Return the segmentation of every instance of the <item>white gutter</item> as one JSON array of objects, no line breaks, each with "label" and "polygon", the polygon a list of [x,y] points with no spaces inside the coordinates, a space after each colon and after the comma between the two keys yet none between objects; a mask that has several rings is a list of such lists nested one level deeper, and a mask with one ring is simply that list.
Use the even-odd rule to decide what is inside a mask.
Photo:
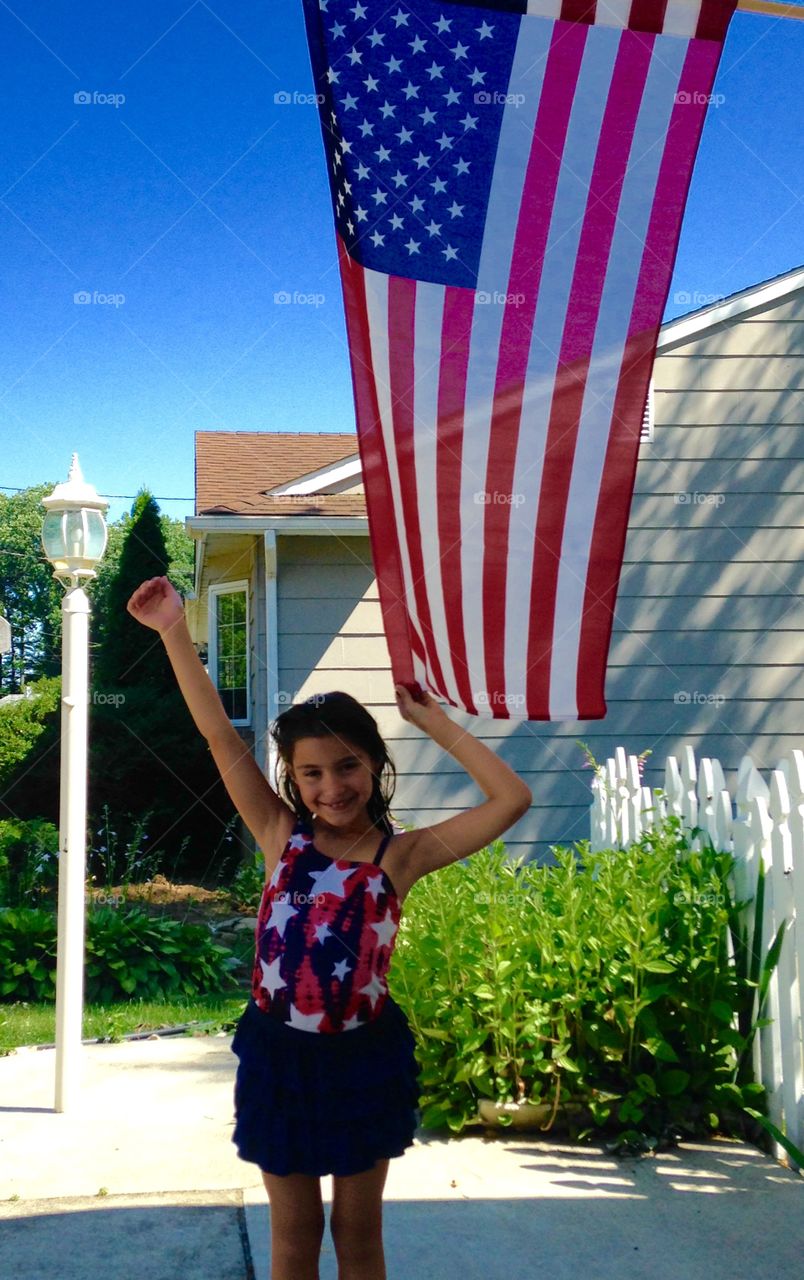
[{"label": "white gutter", "polygon": [[194,581],[194,599],[200,600],[200,593],[206,547],[207,535],[205,530],[197,541],[198,543]]},{"label": "white gutter", "polygon": [[368,535],[368,516],[249,516],[228,514],[185,517],[185,528],[190,535],[195,537],[212,530],[216,532],[234,532],[254,534],[271,530],[281,534],[306,535],[316,535],[333,533],[355,535]]}]

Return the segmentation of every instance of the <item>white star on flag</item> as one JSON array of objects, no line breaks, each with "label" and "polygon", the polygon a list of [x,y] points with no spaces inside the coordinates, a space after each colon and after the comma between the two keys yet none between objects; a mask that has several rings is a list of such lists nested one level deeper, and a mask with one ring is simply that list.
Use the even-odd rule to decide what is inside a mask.
[{"label": "white star on flag", "polygon": [[330,934],[330,929],[328,924],[322,922],[315,926],[316,942],[323,943]]},{"label": "white star on flag", "polygon": [[277,990],[287,985],[285,981],[280,977],[279,972],[280,961],[281,957],[277,957],[268,965],[260,958],[260,962],[262,969],[262,978],[260,984],[261,987],[269,991],[272,998]]},{"label": "white star on flag", "polygon": [[341,981],[343,981],[345,974],[351,970],[352,966],[344,959],[333,966],[333,973]]}]

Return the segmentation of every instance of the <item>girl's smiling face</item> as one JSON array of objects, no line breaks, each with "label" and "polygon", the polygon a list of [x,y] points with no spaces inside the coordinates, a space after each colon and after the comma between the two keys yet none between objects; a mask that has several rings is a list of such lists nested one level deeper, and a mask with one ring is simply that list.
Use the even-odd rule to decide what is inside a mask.
[{"label": "girl's smiling face", "polygon": [[306,808],[336,830],[365,829],[366,809],[372,795],[375,777],[369,756],[350,742],[332,735],[299,739],[295,746],[291,772]]}]

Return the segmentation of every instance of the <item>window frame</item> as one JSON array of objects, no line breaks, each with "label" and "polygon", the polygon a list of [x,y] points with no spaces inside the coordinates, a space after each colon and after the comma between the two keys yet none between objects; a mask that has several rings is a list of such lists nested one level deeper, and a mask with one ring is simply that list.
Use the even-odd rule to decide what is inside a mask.
[{"label": "window frame", "polygon": [[219,670],[217,637],[218,615],[218,596],[243,592],[245,596],[246,656],[246,692],[248,713],[245,718],[229,718],[232,725],[236,727],[250,727],[252,723],[251,702],[251,625],[249,601],[249,585],[247,580],[211,584],[208,589],[208,614],[207,669],[213,684],[220,697],[218,681]]}]

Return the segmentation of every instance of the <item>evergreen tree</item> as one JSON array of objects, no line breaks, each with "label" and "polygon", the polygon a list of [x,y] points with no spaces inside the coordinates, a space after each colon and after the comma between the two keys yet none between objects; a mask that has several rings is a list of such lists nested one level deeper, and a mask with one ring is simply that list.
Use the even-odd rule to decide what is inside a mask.
[{"label": "evergreen tree", "polygon": [[145,579],[168,574],[169,557],[157,503],[148,490],[144,489],[138,493],[131,511],[131,519],[125,534],[116,571],[105,595],[103,614],[98,618],[99,641],[95,664],[94,683],[97,689],[135,687],[155,694],[175,690],[175,679],[159,636],[149,634],[127,613],[126,604],[134,591]]}]

